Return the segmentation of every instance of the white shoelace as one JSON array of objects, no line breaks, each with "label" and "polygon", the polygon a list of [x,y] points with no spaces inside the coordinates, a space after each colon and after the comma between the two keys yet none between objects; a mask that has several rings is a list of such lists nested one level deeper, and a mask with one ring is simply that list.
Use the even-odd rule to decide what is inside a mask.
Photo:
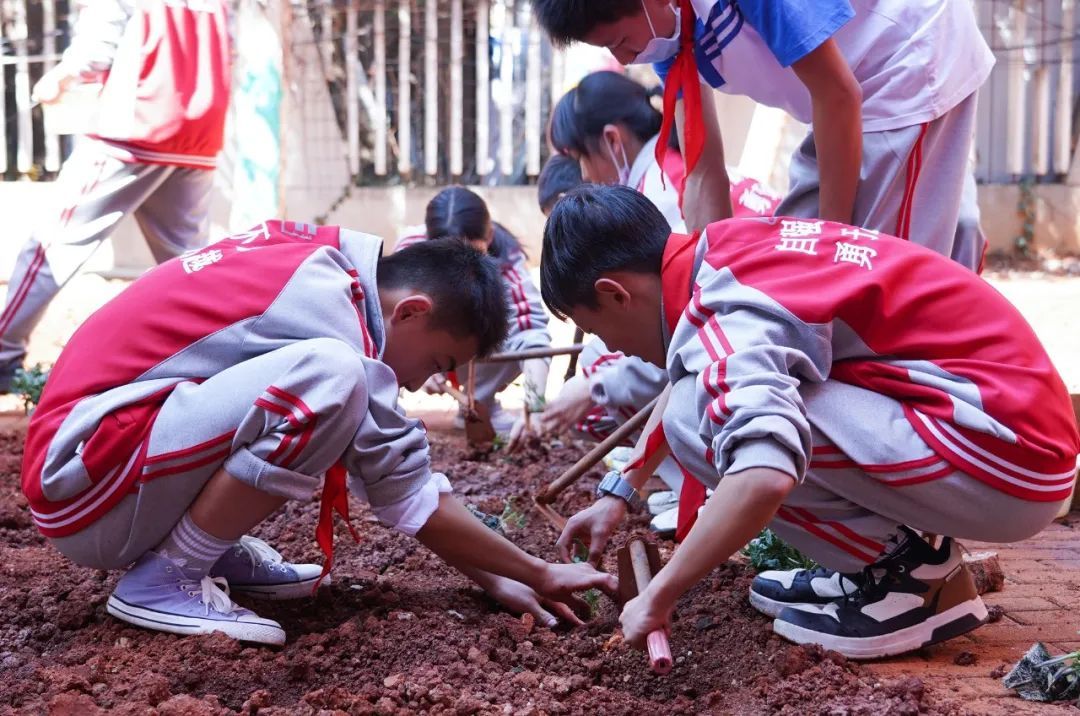
[{"label": "white shoelace", "polygon": [[284,560],[281,554],[265,542],[259,539],[245,535],[241,537],[236,547],[246,553],[252,566],[252,576],[254,576],[257,568],[264,562],[274,568],[278,568]]},{"label": "white shoelace", "polygon": [[233,602],[229,595],[229,588],[227,580],[222,577],[216,577],[204,576],[201,580],[200,584],[202,592],[202,601],[204,605],[205,614],[208,615],[211,608],[219,613],[227,615],[238,609],[238,605]]}]

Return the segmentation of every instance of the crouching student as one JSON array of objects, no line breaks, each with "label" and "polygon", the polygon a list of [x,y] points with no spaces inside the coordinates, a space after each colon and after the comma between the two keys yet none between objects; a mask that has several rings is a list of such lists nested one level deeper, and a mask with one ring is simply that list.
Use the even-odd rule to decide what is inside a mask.
[{"label": "crouching student", "polygon": [[[1008,542],[1026,539],[1048,525],[1069,494],[1080,444],[1067,390],[1036,337],[1017,310],[974,273],[915,243],[822,220],[738,219],[710,224],[700,238],[671,233],[656,207],[635,192],[617,187],[581,187],[560,200],[546,226],[542,260],[542,292],[549,309],[598,334],[608,345],[666,368],[673,387],[662,424],[667,443],[686,470],[715,491],[679,551],[620,616],[626,637],[639,646],[651,630],[668,627],[678,597],[767,526],[823,566],[845,574],[849,586],[834,600],[818,596],[806,571],[784,581],[755,580],[756,604],[774,607],[774,632],[794,642],[820,644],[856,659],[895,655],[968,632],[983,623],[987,615],[955,539]],[[620,497],[604,496],[559,539],[561,543],[618,521],[628,506]]]},{"label": "crouching student", "polygon": [[286,639],[281,625],[234,604],[228,591],[281,600],[311,594],[323,571],[317,565],[288,563],[265,543],[244,535],[290,499],[308,499],[322,486],[322,510],[316,537],[331,563],[334,509],[347,518],[347,492],[367,500],[382,523],[413,536],[512,608],[530,610],[550,625],[555,616],[573,620],[566,605],[575,590],[610,585],[611,578],[581,567],[553,566],[528,555],[483,526],[452,497],[446,477],[431,471],[426,435],[419,421],[407,419],[397,408],[398,385],[416,389],[434,372],[449,370],[497,347],[507,331],[502,286],[496,262],[457,242],[430,242],[382,259],[379,238],[345,229],[274,221],[154,268],[90,317],[75,333],[57,361],[28,430],[21,480],[38,528],[62,554],[78,564],[100,569],[126,569],[106,605],[110,614],[131,624],[185,635],[219,631],[237,639],[278,645]]},{"label": "crouching student", "polygon": [[[477,194],[463,187],[457,186],[442,190],[427,205],[424,226],[411,227],[395,247],[395,251],[428,239],[463,240],[497,261],[505,294],[505,303],[502,310],[509,315],[509,333],[498,347],[497,352],[511,352],[551,346],[547,315],[540,300],[539,292],[529,276],[525,253],[515,236],[491,218],[487,205]],[[475,367],[474,399],[486,408],[497,434],[513,447],[524,436],[525,416],[517,417],[502,409],[495,396],[520,376],[524,375],[525,403],[534,412],[538,412],[543,403],[550,362],[550,358],[535,358],[514,362],[478,363]],[[428,392],[441,393],[444,378],[440,373],[423,386]],[[462,409],[455,421],[457,427],[464,428],[465,417]],[[458,372],[457,377],[467,387],[467,376],[464,370]]]}]

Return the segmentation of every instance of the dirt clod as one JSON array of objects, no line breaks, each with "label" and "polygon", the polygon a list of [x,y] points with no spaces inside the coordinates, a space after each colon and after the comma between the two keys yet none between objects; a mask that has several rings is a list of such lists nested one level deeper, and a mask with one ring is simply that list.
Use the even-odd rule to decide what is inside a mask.
[{"label": "dirt clod", "polygon": [[954,664],[962,666],[970,666],[976,664],[978,660],[977,654],[967,651],[962,651],[954,657]]},{"label": "dirt clod", "polygon": [[1000,591],[1004,586],[1005,577],[996,552],[977,552],[964,555],[963,560],[970,571],[974,579],[977,593],[981,595],[987,593]]}]

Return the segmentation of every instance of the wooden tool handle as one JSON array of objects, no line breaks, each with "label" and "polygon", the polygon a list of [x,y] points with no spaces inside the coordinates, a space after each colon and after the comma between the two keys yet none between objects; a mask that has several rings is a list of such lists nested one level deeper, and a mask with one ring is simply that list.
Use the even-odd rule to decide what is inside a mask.
[{"label": "wooden tool handle", "polygon": [[[650,666],[654,673],[662,675],[667,674],[672,668],[673,663],[669,644],[667,636],[663,630],[656,630],[647,635],[647,645],[650,661]],[[651,570],[645,543],[638,538],[629,543],[630,557],[638,594],[642,593],[647,587],[653,576]]]},{"label": "wooden tool handle", "polygon": [[442,386],[445,393],[449,395],[459,402],[460,405],[467,410],[471,408],[469,399],[464,393],[450,384],[449,381],[444,381],[443,386]]},{"label": "wooden tool handle", "polygon": [[569,346],[526,349],[492,354],[479,361],[484,363],[503,362],[509,362],[566,355],[577,355],[583,350],[583,344],[577,343]]},{"label": "wooden tool handle", "polygon": [[658,400],[654,399],[615,431],[607,438],[601,442],[561,475],[549,484],[547,488],[536,497],[536,501],[546,504],[554,502],[558,495],[588,471],[615,447],[641,427],[648,419],[653,408]]}]

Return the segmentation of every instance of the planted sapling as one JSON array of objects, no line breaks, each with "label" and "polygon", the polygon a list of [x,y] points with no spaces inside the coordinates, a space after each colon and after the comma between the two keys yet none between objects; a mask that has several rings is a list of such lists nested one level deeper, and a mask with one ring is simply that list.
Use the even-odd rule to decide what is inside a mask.
[{"label": "planted sapling", "polygon": [[815,562],[782,540],[767,527],[757,537],[750,541],[742,551],[749,559],[751,564],[756,571],[802,569],[812,569],[818,566]]},{"label": "planted sapling", "polygon": [[18,394],[23,402],[24,411],[30,416],[40,399],[48,376],[48,370],[44,369],[42,364],[38,363],[28,369],[20,368],[16,370],[11,386],[12,392]]}]

